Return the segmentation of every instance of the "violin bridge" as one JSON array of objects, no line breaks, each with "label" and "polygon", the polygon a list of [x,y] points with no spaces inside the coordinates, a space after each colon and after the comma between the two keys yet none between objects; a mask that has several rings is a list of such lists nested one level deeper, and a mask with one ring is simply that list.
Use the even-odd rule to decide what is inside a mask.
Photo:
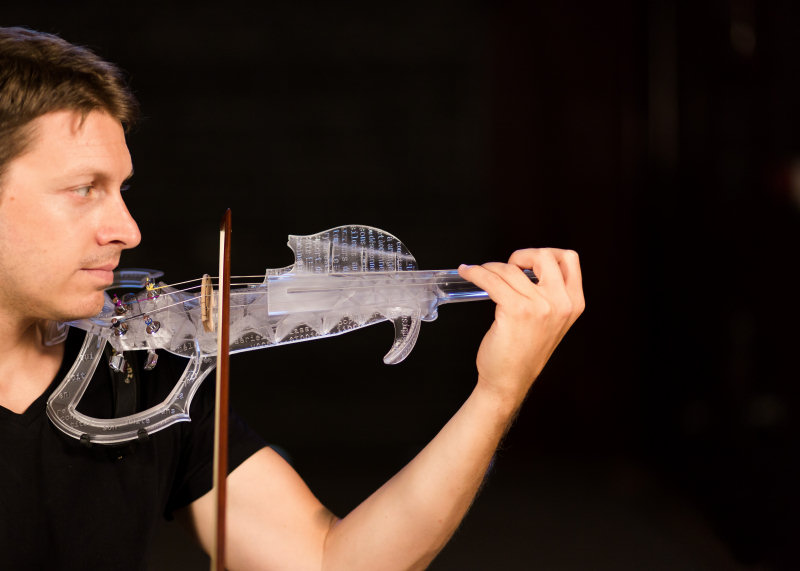
[{"label": "violin bridge", "polygon": [[208,274],[204,274],[201,283],[201,293],[200,297],[201,309],[201,321],[206,332],[213,332],[214,328],[213,309],[215,304],[213,292],[213,286],[211,278]]}]

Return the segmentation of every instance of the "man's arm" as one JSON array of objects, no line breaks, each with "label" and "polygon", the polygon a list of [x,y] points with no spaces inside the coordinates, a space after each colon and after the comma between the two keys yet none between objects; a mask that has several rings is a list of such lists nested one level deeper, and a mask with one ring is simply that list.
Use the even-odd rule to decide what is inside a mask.
[{"label": "man's arm", "polygon": [[[552,249],[515,251],[508,264],[494,263],[460,268],[461,276],[486,290],[497,305],[495,320],[482,343],[477,356],[478,381],[471,395],[441,431],[410,463],[342,520],[338,520],[314,497],[293,469],[271,450],[262,450],[234,470],[228,478],[228,564],[229,568],[294,569],[422,569],[428,565],[454,532],[476,495],[493,454],[534,381],[565,333],[583,311],[584,303],[579,262],[575,252]],[[203,545],[208,548],[213,538],[211,493],[189,505],[187,517],[194,526]],[[519,268],[532,269],[539,278],[539,285],[532,284]]]}]

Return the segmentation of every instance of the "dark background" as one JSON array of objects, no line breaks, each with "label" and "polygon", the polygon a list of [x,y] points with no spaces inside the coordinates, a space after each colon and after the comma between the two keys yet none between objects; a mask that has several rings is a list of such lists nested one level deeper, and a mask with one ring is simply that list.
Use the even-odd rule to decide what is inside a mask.
[{"label": "dark background", "polygon": [[[506,258],[517,247],[557,245],[581,253],[588,308],[541,376],[499,454],[487,487],[433,569],[788,569],[800,567],[798,509],[797,277],[800,200],[800,3],[784,1],[555,3],[462,1],[458,2],[195,2],[182,6],[151,3],[31,3],[1,8],[1,24],[33,27],[90,47],[128,71],[146,118],[129,137],[137,175],[126,199],[144,234],[142,246],[123,257],[123,265],[162,268],[170,282],[216,273],[217,225],[224,208],[233,208],[233,273],[254,274],[291,263],[286,234],[308,234],[351,222],[384,228],[404,241],[424,269]],[[393,336],[386,323],[336,338],[239,355],[232,360],[232,396],[240,413],[270,441],[282,447],[321,500],[342,516],[412,457],[458,407],[474,384],[474,352],[493,315],[490,303],[443,307],[439,320],[423,326],[418,345],[407,361],[393,368],[380,364]],[[153,568],[205,568],[202,556],[172,524],[166,525]]]}]

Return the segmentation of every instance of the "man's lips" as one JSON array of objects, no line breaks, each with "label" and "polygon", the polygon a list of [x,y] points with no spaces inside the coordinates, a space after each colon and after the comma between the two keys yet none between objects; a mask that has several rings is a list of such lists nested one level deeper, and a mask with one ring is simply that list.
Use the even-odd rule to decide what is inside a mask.
[{"label": "man's lips", "polygon": [[113,271],[117,264],[112,263],[102,265],[82,268],[82,271],[103,281],[103,283],[109,284],[113,283]]}]

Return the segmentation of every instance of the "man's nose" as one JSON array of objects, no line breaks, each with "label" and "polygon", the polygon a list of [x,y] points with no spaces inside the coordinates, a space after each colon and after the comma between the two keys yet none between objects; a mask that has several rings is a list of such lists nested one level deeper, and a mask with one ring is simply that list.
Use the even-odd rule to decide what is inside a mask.
[{"label": "man's nose", "polygon": [[123,249],[134,248],[141,242],[141,234],[137,224],[130,213],[121,196],[117,196],[110,208],[106,209],[103,222],[98,231],[98,241],[101,245],[112,244],[117,244]]}]

